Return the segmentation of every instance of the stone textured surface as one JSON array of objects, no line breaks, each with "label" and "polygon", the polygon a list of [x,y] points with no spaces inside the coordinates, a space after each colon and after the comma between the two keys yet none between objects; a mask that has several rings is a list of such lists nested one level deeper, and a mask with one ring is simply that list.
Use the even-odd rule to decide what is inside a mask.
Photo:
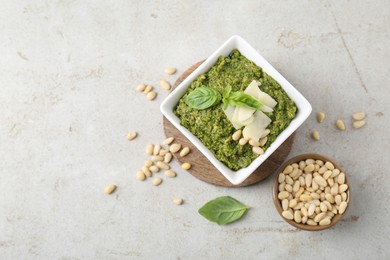
[{"label": "stone textured surface", "polygon": [[[368,1],[138,1],[86,1],[74,0],[42,1],[7,1],[2,1],[0,19],[0,259],[282,259],[286,258],[325,259],[331,256],[335,259],[388,259],[390,253],[389,202],[390,183],[386,164],[390,155],[389,134],[390,66],[390,1]],[[246,39],[313,103],[313,114],[299,130],[291,155],[315,151],[336,159],[351,178],[353,195],[349,211],[342,222],[330,230],[312,233],[297,230],[285,223],[275,210],[271,198],[272,178],[248,188],[225,188],[212,186],[194,178],[174,164],[179,176],[175,179],[165,179],[161,186],[153,187],[150,180],[141,183],[135,179],[135,173],[146,158],[143,151],[146,144],[163,141],[162,120],[158,105],[168,93],[157,85],[161,77],[173,83],[179,74],[192,64],[206,57],[234,33]],[[230,195],[252,207],[243,220],[225,227],[206,222],[196,210],[207,201],[220,195]],[[151,103],[134,89],[142,81],[156,86],[158,98]],[[359,130],[352,129],[351,114],[359,111],[367,112],[367,125]],[[113,182],[118,184],[118,190],[111,196],[103,195],[104,186]],[[344,119],[348,129],[340,133],[333,124],[338,117]],[[320,126],[315,120],[316,111],[324,111],[328,117]],[[178,74],[171,76],[164,75],[163,70],[169,66],[178,67]],[[321,140],[315,143],[309,136],[314,128],[321,132]],[[125,137],[130,130],[138,130],[139,136],[131,143]],[[185,199],[182,206],[175,206],[170,199],[175,196]]]}]

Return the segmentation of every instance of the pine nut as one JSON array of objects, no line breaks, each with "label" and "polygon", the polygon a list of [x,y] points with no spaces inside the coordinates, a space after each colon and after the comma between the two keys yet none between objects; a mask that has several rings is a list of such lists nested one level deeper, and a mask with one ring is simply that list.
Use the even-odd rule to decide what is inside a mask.
[{"label": "pine nut", "polygon": [[262,148],[267,142],[268,140],[268,137],[263,137],[265,138],[261,138],[259,143]]},{"label": "pine nut", "polygon": [[353,119],[359,121],[364,119],[365,117],[365,113],[363,112],[359,112],[352,115],[352,117]]},{"label": "pine nut", "polygon": [[147,85],[144,90],[143,92],[146,94],[147,94],[153,90],[153,87],[151,85]]},{"label": "pine nut", "polygon": [[285,212],[288,208],[289,206],[289,202],[288,199],[283,199],[281,205],[282,203],[282,207]]},{"label": "pine nut", "polygon": [[332,175],[332,171],[328,170],[323,174],[323,178],[326,180]]},{"label": "pine nut", "polygon": [[293,171],[293,167],[290,165],[288,165],[283,171],[284,174],[288,174],[292,172]]},{"label": "pine nut", "polygon": [[142,92],[145,90],[146,86],[145,84],[139,84],[137,87],[137,91]]},{"label": "pine nut", "polygon": [[346,184],[341,184],[339,187],[339,193],[345,192],[348,188],[348,185]]},{"label": "pine nut", "polygon": [[155,177],[152,181],[152,183],[154,186],[158,186],[162,183],[162,179],[158,177],[156,179]]},{"label": "pine nut", "polygon": [[326,217],[326,213],[322,212],[323,213],[319,213],[319,214],[315,216],[314,220],[315,222],[319,222],[324,218]]},{"label": "pine nut", "polygon": [[337,195],[333,198],[335,198],[335,202],[337,205],[341,205],[340,204],[342,200],[341,195],[337,194],[339,195]]},{"label": "pine nut", "polygon": [[313,131],[312,134],[312,138],[317,141],[320,140],[320,133],[317,131]]},{"label": "pine nut", "polygon": [[293,180],[289,175],[285,175],[286,177],[286,183],[290,185],[293,185],[294,181]]},{"label": "pine nut", "polygon": [[312,183],[312,174],[307,174],[305,177],[306,187],[310,187]]},{"label": "pine nut", "polygon": [[147,178],[146,177],[143,171],[138,171],[136,177],[138,180],[143,181]]},{"label": "pine nut", "polygon": [[172,170],[168,170],[164,172],[165,176],[173,178],[174,177],[176,177],[176,173]]},{"label": "pine nut", "polygon": [[136,138],[137,136],[137,132],[135,131],[130,132],[127,136],[127,139],[130,141]]},{"label": "pine nut", "polygon": [[248,140],[246,138],[243,138],[239,139],[239,144],[242,146],[246,144],[247,144]]},{"label": "pine nut", "polygon": [[166,153],[168,153],[168,151],[164,149],[162,149],[160,150],[158,155],[163,156],[165,156]]},{"label": "pine nut", "polygon": [[294,218],[293,214],[289,211],[285,210],[287,211],[283,211],[282,214],[283,217],[289,220],[292,220]]},{"label": "pine nut", "polygon": [[313,164],[310,164],[308,165],[304,168],[304,171],[307,173],[313,172],[315,167],[314,166]]},{"label": "pine nut", "polygon": [[299,181],[295,181],[294,185],[293,186],[293,190],[294,192],[298,192],[298,191],[300,187],[300,182]]},{"label": "pine nut", "polygon": [[280,173],[278,178],[278,182],[281,183],[285,182],[285,175],[282,173]]},{"label": "pine nut", "polygon": [[323,122],[325,118],[325,114],[322,112],[318,112],[316,118],[319,123]]},{"label": "pine nut", "polygon": [[147,166],[143,166],[141,170],[147,177],[151,177],[152,173],[151,175],[151,172]]},{"label": "pine nut", "polygon": [[151,165],[153,166],[149,167],[149,170],[154,173],[159,172],[160,171],[159,167],[155,166],[157,165]]},{"label": "pine nut", "polygon": [[322,166],[324,165],[324,162],[321,160],[317,160],[315,161],[317,165]]},{"label": "pine nut", "polygon": [[166,139],[165,139],[163,143],[163,144],[168,145],[169,145],[174,141],[174,137],[170,137]]},{"label": "pine nut", "polygon": [[339,186],[338,183],[335,183],[331,188],[331,193],[334,197],[335,196],[337,195],[339,190]]},{"label": "pine nut", "polygon": [[325,226],[330,224],[331,222],[330,218],[327,217],[327,218],[322,219],[319,223],[320,226]]},{"label": "pine nut", "polygon": [[155,155],[151,157],[151,160],[154,162],[163,161],[164,159],[164,157],[156,155]]},{"label": "pine nut", "polygon": [[104,193],[107,194],[111,194],[116,190],[117,186],[115,184],[111,184],[107,186],[106,186],[104,190]]},{"label": "pine nut", "polygon": [[156,166],[160,168],[160,169],[169,170],[170,168],[171,167],[167,164],[161,161],[157,161]]},{"label": "pine nut", "polygon": [[296,199],[293,199],[289,201],[289,205],[288,205],[290,208],[294,208],[298,203]]},{"label": "pine nut", "polygon": [[167,67],[169,68],[164,69],[164,72],[169,75],[171,75],[175,73],[176,73],[176,68],[172,67]]},{"label": "pine nut", "polygon": [[146,148],[145,152],[147,153],[145,154],[152,155],[153,153],[154,145],[153,144],[149,144]]},{"label": "pine nut", "polygon": [[180,166],[185,170],[189,170],[191,168],[191,164],[189,163],[184,163]]},{"label": "pine nut", "polygon": [[327,212],[327,207],[322,201],[320,204],[320,208],[322,212]]},{"label": "pine nut", "polygon": [[325,195],[325,199],[331,203],[331,204],[335,203],[333,195],[329,194],[331,193],[326,193]]},{"label": "pine nut", "polygon": [[280,193],[279,191],[278,198],[281,200],[285,199],[291,194],[289,192],[285,191],[281,191]]},{"label": "pine nut", "polygon": [[166,155],[165,153],[164,160],[165,163],[170,163],[170,162],[172,159],[172,155],[169,151]]},{"label": "pine nut", "polygon": [[345,125],[343,121],[339,119],[336,121],[336,125],[339,130],[344,131],[345,129]]},{"label": "pine nut", "polygon": [[170,90],[171,88],[170,84],[166,81],[164,80],[160,80],[160,85],[166,90]]},{"label": "pine nut", "polygon": [[251,139],[250,141],[249,139],[249,144],[254,147],[259,147],[260,145],[258,141]]},{"label": "pine nut", "polygon": [[302,220],[301,214],[300,211],[296,210],[294,213],[294,220],[296,223],[300,223]]},{"label": "pine nut", "polygon": [[170,152],[174,153],[178,152],[181,148],[181,144],[175,143],[171,145],[169,149],[170,151]]},{"label": "pine nut", "polygon": [[327,185],[327,183],[325,179],[319,175],[317,175],[314,179],[317,184],[323,187],[326,187]]},{"label": "pine nut", "polygon": [[307,201],[311,201],[313,199],[310,195],[306,194],[302,194],[299,198],[300,200],[304,202]]},{"label": "pine nut", "polygon": [[150,92],[146,94],[147,99],[151,101],[155,99],[157,95],[157,93],[153,91]]},{"label": "pine nut", "polygon": [[180,155],[181,157],[185,157],[190,151],[190,148],[189,147],[185,147],[181,150]]},{"label": "pine nut", "polygon": [[176,199],[173,199],[173,203],[177,205],[181,205],[183,202],[183,200],[178,198],[174,198]]},{"label": "pine nut", "polygon": [[357,121],[353,122],[353,127],[356,129],[358,129],[364,126],[366,123],[365,121],[361,120],[362,121]]},{"label": "pine nut", "polygon": [[325,164],[326,168],[330,170],[334,170],[334,165],[330,162],[326,162]]},{"label": "pine nut", "polygon": [[270,131],[269,129],[265,129],[262,134],[260,138],[260,139],[264,138],[269,135]]},{"label": "pine nut", "polygon": [[146,160],[144,164],[144,166],[149,167],[153,165],[153,162],[150,160]]},{"label": "pine nut", "polygon": [[346,209],[348,204],[347,203],[346,201],[342,201],[340,204],[338,212],[339,214],[343,214],[344,213]]},{"label": "pine nut", "polygon": [[258,147],[252,147],[252,151],[256,154],[260,155],[264,154],[264,150],[262,148]]},{"label": "pine nut", "polygon": [[308,209],[308,216],[310,217],[314,214],[316,207],[316,205],[314,204],[310,204],[309,208]]},{"label": "pine nut", "polygon": [[159,145],[155,145],[153,151],[153,155],[157,156],[158,155],[160,150],[161,150],[161,146]]},{"label": "pine nut", "polygon": [[237,130],[232,136],[232,140],[236,141],[239,140],[242,134],[242,130]]}]

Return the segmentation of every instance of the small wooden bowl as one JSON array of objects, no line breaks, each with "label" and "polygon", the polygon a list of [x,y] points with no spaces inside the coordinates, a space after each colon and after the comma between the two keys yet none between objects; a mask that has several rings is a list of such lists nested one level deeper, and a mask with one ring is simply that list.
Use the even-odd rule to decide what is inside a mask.
[{"label": "small wooden bowl", "polygon": [[337,163],[330,159],[324,156],[317,154],[303,154],[292,158],[285,162],[277,171],[277,172],[273,188],[273,198],[274,204],[278,212],[282,218],[284,220],[294,227],[304,230],[311,231],[318,231],[328,229],[336,224],[342,219],[349,207],[351,196],[351,188],[348,176],[345,174],[345,182],[348,186],[348,190],[346,192],[348,196],[346,201],[348,202],[348,206],[343,214],[336,214],[332,219],[330,224],[325,226],[313,226],[306,224],[297,223],[293,220],[288,220],[283,217],[282,214],[283,209],[282,208],[281,202],[278,198],[278,192],[279,194],[278,188],[279,184],[278,179],[279,174],[283,169],[289,165],[294,163],[298,163],[302,160],[311,159],[317,160],[321,160],[325,162],[328,161],[330,162],[337,168],[342,172],[344,172]]}]

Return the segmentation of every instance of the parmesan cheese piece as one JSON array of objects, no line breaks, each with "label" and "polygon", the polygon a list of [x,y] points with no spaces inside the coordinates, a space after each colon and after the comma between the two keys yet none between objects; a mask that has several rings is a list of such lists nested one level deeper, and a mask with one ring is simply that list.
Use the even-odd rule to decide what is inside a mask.
[{"label": "parmesan cheese piece", "polygon": [[260,102],[263,106],[260,110],[264,112],[273,112],[273,108],[276,106],[277,102],[270,96],[266,93],[260,90],[259,88],[260,82],[253,80],[248,86],[245,90],[244,93],[245,93],[251,96]]},{"label": "parmesan cheese piece", "polygon": [[273,108],[275,107],[277,103],[271,96],[266,93],[261,91],[261,92],[258,96],[258,100],[264,105],[268,107]]},{"label": "parmesan cheese piece", "polygon": [[255,112],[253,121],[243,129],[243,136],[246,138],[252,139],[258,141],[260,138],[263,132],[266,128],[271,122],[272,120],[265,115],[262,111],[257,111]]},{"label": "parmesan cheese piece", "polygon": [[233,122],[233,117],[235,110],[235,106],[228,105],[228,106],[225,110],[223,107],[224,105],[222,104],[222,108],[229,121],[230,121],[235,129],[238,129],[242,127],[243,125],[236,123]]}]

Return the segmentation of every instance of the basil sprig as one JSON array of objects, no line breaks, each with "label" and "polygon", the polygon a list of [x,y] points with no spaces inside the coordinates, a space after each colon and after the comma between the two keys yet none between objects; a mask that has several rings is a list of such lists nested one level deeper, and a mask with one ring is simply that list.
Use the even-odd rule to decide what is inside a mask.
[{"label": "basil sprig", "polygon": [[222,196],[208,202],[198,210],[200,214],[211,222],[215,222],[220,225],[228,224],[238,220],[245,214],[249,207],[245,205],[237,200],[229,196]]},{"label": "basil sprig", "polygon": [[200,110],[208,108],[217,104],[222,100],[224,104],[224,108],[226,109],[228,105],[239,106],[245,106],[251,108],[258,109],[262,108],[262,104],[254,98],[247,94],[242,91],[231,92],[231,86],[227,86],[224,91],[222,97],[220,93],[216,90],[212,88],[204,86],[201,86],[192,91],[186,98],[186,104],[190,107],[195,109]]}]

